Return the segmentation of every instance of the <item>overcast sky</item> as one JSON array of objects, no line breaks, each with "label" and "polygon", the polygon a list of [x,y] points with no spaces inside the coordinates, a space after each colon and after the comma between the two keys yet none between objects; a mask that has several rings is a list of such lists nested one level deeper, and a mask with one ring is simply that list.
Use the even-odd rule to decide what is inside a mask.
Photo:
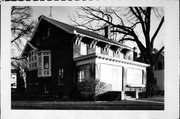
[{"label": "overcast sky", "polygon": [[[78,7],[73,6],[75,7],[63,6],[59,7],[53,6],[52,9],[52,18],[57,20],[71,25],[73,24],[71,20],[70,21],[69,16],[72,16],[74,14]],[[32,7],[33,11],[33,18],[37,20],[37,18],[41,15],[49,16],[50,14],[50,6],[44,7],[46,6],[34,6]],[[156,38],[154,47],[158,49],[159,49],[164,45],[163,41],[165,40],[164,37],[165,39],[164,28],[164,23],[159,33]],[[154,28],[155,30],[160,21],[160,19],[158,20],[157,18],[152,20],[152,25],[151,29],[153,32],[151,33],[154,33]],[[127,45],[131,47],[135,47],[134,46],[135,43],[132,43],[126,42],[126,46]],[[17,54],[19,54],[18,52]]]},{"label": "overcast sky", "polygon": [[[69,16],[72,16],[74,14],[78,7],[63,6],[59,7],[53,6],[52,9],[52,18],[65,23],[73,25],[72,21],[70,21]],[[50,12],[50,6],[45,7],[39,6],[35,6],[31,8],[33,8],[33,15],[34,19],[36,19],[41,15],[49,16]],[[155,39],[155,44],[154,46],[158,49],[160,49],[162,46],[163,44],[164,34],[165,36],[164,31],[164,26],[163,24],[162,28],[159,33],[156,40]],[[155,30],[160,21],[160,19],[156,19],[158,18],[152,20],[152,25],[151,29],[153,32],[151,33],[154,33],[154,28]]]},{"label": "overcast sky", "polygon": [[[51,11],[52,15],[52,18],[57,20],[68,24],[72,24],[72,23],[69,18],[68,16],[70,16],[74,14],[76,9],[78,8],[76,7],[70,7],[66,6],[68,7],[64,6],[58,7],[54,6],[53,8],[52,6],[52,13]],[[36,19],[41,15],[49,16],[50,12],[50,7],[34,6],[36,7],[32,7],[33,9],[33,15],[34,19]]]}]

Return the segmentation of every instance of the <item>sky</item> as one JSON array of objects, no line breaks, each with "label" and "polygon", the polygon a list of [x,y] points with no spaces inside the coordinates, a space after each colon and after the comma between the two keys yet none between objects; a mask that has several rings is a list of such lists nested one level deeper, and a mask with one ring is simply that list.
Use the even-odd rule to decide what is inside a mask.
[{"label": "sky", "polygon": [[[73,15],[74,13],[75,15],[75,13],[78,8],[79,7],[73,6],[53,6],[51,10],[52,18],[57,20],[71,25],[73,24],[69,17]],[[42,15],[49,16],[50,14],[50,6],[34,6],[32,7],[33,11],[32,15],[33,19],[37,20],[40,15]],[[165,38],[164,29],[164,25],[163,25],[159,33],[156,38],[158,38],[155,41],[155,48],[160,49],[164,44],[164,36]],[[154,28],[155,30],[158,24],[159,24],[160,20],[156,18],[157,19],[153,19],[152,17],[152,24],[153,23],[151,28],[153,32],[151,33],[154,33]],[[125,43],[125,44],[131,47],[132,47],[136,46],[137,48],[136,43],[128,42]],[[143,35],[142,33],[138,33],[138,34]],[[151,16],[153,17],[155,16]]]},{"label": "sky", "polygon": [[[57,20],[68,24],[72,24],[72,23],[69,18],[69,16],[73,15],[74,14],[76,9],[77,9],[77,7],[73,7],[63,6],[59,7],[53,6],[51,12],[52,10],[51,14],[52,12],[52,18]],[[49,16],[50,12],[50,7],[35,6],[31,8],[34,10],[33,11],[33,15],[34,19],[36,19],[41,15]]]},{"label": "sky", "polygon": [[[51,14],[52,12],[52,18],[57,20],[71,25],[73,24],[71,20],[70,21],[69,16],[72,16],[74,14],[78,7],[72,6],[74,7],[66,6],[60,6],[62,7],[57,6],[53,6],[51,12],[52,10]],[[34,19],[36,19],[41,15],[49,16],[50,12],[50,6],[45,7],[39,6],[35,6],[31,8],[33,8],[33,15]],[[165,36],[164,31],[164,25],[163,25],[159,33],[156,38],[158,39],[156,41],[155,39],[155,44],[154,46],[158,49],[160,49],[164,44],[164,34]],[[154,17],[156,16],[151,16],[153,17],[152,20],[152,26],[151,28],[153,32],[152,33],[153,35],[155,28],[156,30],[156,28],[160,21],[161,20]],[[127,45],[134,46],[134,44],[132,43],[127,42],[126,46]],[[141,32],[140,34],[142,34]]]}]

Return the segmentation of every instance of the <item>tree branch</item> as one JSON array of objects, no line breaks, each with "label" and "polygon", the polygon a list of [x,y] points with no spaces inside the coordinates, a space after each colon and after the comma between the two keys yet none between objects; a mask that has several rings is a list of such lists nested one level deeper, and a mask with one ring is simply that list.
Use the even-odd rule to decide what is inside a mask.
[{"label": "tree branch", "polygon": [[164,21],[164,16],[163,16],[158,26],[158,27],[155,32],[151,39],[151,47],[153,47],[154,41],[160,29],[161,28]]}]

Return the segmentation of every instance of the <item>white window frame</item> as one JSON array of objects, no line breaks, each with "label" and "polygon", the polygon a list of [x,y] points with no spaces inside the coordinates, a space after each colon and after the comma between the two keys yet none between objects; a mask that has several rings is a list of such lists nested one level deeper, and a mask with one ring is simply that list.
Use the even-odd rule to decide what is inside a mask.
[{"label": "white window frame", "polygon": [[[29,53],[28,60],[28,66],[29,70],[34,70],[38,68],[37,63],[37,49],[34,50],[33,50]],[[36,63],[36,67],[35,65]]]},{"label": "white window frame", "polygon": [[[50,50],[45,50],[43,51],[39,51],[38,54],[38,77],[50,77],[51,75],[51,54]],[[47,69],[44,68],[44,56],[48,56],[49,58],[49,62],[48,63],[49,65]],[[39,62],[39,58],[41,58],[41,63]]]},{"label": "white window frame", "polygon": [[87,55],[88,51],[87,46],[87,44],[83,42],[81,42],[80,47],[80,55]]}]

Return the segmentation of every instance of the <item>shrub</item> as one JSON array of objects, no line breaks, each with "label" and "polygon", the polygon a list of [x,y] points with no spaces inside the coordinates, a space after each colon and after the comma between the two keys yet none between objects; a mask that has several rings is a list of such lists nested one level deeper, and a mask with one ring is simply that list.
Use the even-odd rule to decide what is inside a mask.
[{"label": "shrub", "polygon": [[93,79],[87,79],[82,82],[78,83],[78,90],[80,94],[83,99],[91,101],[93,100],[97,100],[96,97],[97,99],[97,95],[102,94],[100,93],[104,92],[105,87],[105,83],[100,81],[101,80]]}]

